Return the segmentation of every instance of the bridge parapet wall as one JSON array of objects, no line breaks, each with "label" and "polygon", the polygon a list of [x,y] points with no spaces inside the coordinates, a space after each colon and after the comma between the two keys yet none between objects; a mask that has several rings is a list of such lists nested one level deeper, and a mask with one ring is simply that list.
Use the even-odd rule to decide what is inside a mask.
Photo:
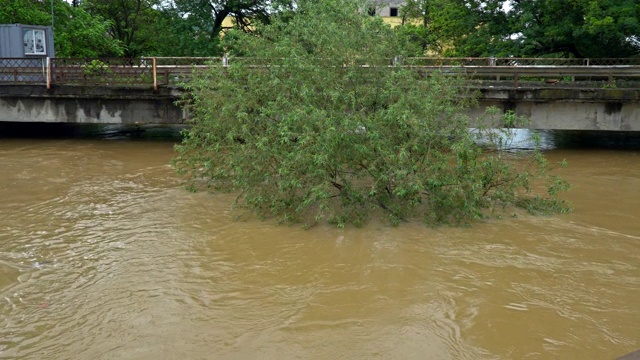
[{"label": "bridge parapet wall", "polygon": [[531,121],[529,128],[545,130],[582,130],[605,131],[640,131],[640,89],[608,89],[546,88],[531,89],[521,88],[516,89],[508,88],[480,88],[479,107],[471,111],[471,118],[479,117],[487,106],[496,106],[501,112],[512,111],[519,115],[528,117]]},{"label": "bridge parapet wall", "polygon": [[187,117],[186,113],[174,103],[180,96],[180,92],[173,88],[162,88],[155,91],[151,88],[145,87],[115,87],[93,86],[55,86],[48,90],[44,87],[35,85],[0,85],[0,121],[26,122],[120,124],[183,124]]},{"label": "bridge parapet wall", "polygon": [[[0,85],[0,121],[118,124],[184,124],[188,119],[188,113],[175,103],[181,98],[182,90],[177,87],[161,87],[155,91],[151,88],[136,86],[116,87],[77,85],[54,86],[50,89],[36,85]],[[517,88],[488,85],[475,88],[480,92],[479,106],[468,113],[473,119],[481,115],[488,106],[495,106],[503,112],[512,111],[531,119],[530,129],[566,130],[640,131],[640,89],[590,89],[551,87],[539,88]]]}]

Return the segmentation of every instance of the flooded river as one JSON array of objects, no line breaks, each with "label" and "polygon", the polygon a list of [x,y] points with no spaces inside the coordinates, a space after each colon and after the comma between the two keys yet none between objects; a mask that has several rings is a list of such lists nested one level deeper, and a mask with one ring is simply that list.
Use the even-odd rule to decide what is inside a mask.
[{"label": "flooded river", "polygon": [[640,348],[640,149],[576,148],[552,145],[546,156],[553,160],[567,159],[569,166],[563,173],[575,188],[565,196],[576,207],[572,214],[549,217],[524,216],[480,222],[469,228],[427,228],[418,222],[392,228],[375,221],[362,229],[319,226],[308,230],[249,219],[236,220],[230,207],[234,196],[186,192],[168,164],[173,155],[173,141],[106,136],[26,139],[7,137],[0,139],[0,359],[602,359],[612,359]]}]

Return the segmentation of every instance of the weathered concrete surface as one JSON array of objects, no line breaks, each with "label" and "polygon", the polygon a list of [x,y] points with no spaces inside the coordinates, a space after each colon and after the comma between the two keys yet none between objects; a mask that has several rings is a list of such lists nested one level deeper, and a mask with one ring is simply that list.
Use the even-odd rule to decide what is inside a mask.
[{"label": "weathered concrete surface", "polygon": [[488,106],[495,106],[503,112],[510,110],[517,114],[530,118],[531,122],[529,127],[533,129],[576,130],[619,131],[640,131],[640,89],[590,89],[568,88],[545,88],[541,89],[523,88],[512,89],[504,88],[482,88],[480,99],[480,108],[472,110],[472,117],[478,116]]},{"label": "weathered concrete surface", "polygon": [[640,350],[637,350],[637,351],[630,353],[621,357],[614,359],[617,360],[640,360]]},{"label": "weathered concrete surface", "polygon": [[[156,91],[147,87],[123,87],[79,85],[75,86],[56,86],[49,90],[41,85],[0,85],[0,121],[118,124],[183,124],[189,116],[176,103],[181,94],[180,89],[163,87]],[[531,119],[530,129],[617,131],[640,131],[640,89],[591,89],[546,87],[542,88],[517,88],[488,86],[477,88],[480,93],[480,106],[469,113],[474,118],[483,113],[487,106],[495,106],[503,112],[512,110]]]},{"label": "weathered concrete surface", "polygon": [[56,86],[49,90],[41,85],[0,85],[0,121],[25,122],[123,124],[177,124],[185,122],[186,114],[175,103],[180,94],[176,89],[162,88],[155,92],[150,88],[90,86]]}]

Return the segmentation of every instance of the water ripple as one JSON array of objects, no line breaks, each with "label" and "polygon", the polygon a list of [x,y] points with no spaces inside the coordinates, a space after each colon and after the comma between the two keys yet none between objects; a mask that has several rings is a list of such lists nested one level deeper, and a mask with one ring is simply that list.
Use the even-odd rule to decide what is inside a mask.
[{"label": "water ripple", "polygon": [[[362,229],[335,229],[324,225],[308,230],[256,221],[233,221],[230,208],[234,195],[192,194],[182,190],[167,163],[172,154],[171,146],[146,143],[48,141],[34,144],[0,143],[0,160],[5,170],[0,180],[0,305],[0,358],[152,359],[174,357],[194,358],[333,359],[337,358],[478,359],[613,358],[637,348],[637,325],[640,321],[636,299],[640,296],[640,243],[633,224],[604,226],[584,213],[548,218],[521,217],[507,221],[485,221],[468,228],[429,229],[415,221],[394,229],[375,222]],[[637,181],[626,174],[620,186],[632,195]],[[600,191],[587,175],[582,194]]]}]

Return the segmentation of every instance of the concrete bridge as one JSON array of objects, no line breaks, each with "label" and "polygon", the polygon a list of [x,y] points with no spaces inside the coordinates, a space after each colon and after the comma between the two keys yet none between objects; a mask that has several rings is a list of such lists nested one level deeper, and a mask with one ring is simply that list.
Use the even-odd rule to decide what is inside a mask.
[{"label": "concrete bridge", "polygon": [[[640,76],[640,66],[632,65],[615,66],[573,65],[495,65],[495,59],[482,59],[483,65],[457,65],[438,64],[424,65],[402,65],[415,67],[419,71],[457,71],[470,78],[484,80],[472,83],[480,92],[480,106],[470,112],[472,116],[478,115],[488,106],[495,106],[503,111],[512,110],[531,119],[529,128],[559,130],[636,131],[640,131],[640,86],[633,85]],[[0,121],[17,122],[121,124],[183,124],[189,115],[175,103],[181,97],[181,88],[170,81],[192,71],[195,65],[158,65],[156,59],[126,65],[120,75],[128,74],[144,80],[139,82],[123,77],[126,81],[118,82],[114,76],[108,77],[102,70],[109,69],[109,74],[119,67],[91,68],[101,76],[87,78],[86,68],[58,66],[48,70],[42,69],[44,77],[37,81],[39,68],[30,77],[31,81],[21,81],[23,74],[12,68],[13,73],[0,78]],[[225,67],[229,60],[222,59]],[[538,81],[526,81],[533,77]],[[616,86],[622,80],[624,86]]]},{"label": "concrete bridge", "polygon": [[0,85],[0,121],[21,122],[66,123],[111,124],[183,124],[189,116],[175,102],[180,98],[181,92],[178,88],[170,87],[162,87],[155,91],[151,88],[131,86],[127,87],[119,86],[69,85],[55,86],[50,89],[37,85],[20,84],[22,85]]},{"label": "concrete bridge", "polygon": [[[125,124],[183,124],[188,118],[188,114],[175,103],[181,96],[181,89],[174,87],[161,87],[157,90],[144,87],[106,87],[83,85],[56,86],[48,90],[44,86],[32,85],[0,85],[0,121],[21,122]],[[530,129],[570,130],[629,131],[640,131],[640,89],[599,89],[560,87],[511,87],[488,85],[481,88],[480,107],[474,110],[471,115],[476,116],[488,106],[495,106],[504,111],[511,110],[531,118]]]}]

